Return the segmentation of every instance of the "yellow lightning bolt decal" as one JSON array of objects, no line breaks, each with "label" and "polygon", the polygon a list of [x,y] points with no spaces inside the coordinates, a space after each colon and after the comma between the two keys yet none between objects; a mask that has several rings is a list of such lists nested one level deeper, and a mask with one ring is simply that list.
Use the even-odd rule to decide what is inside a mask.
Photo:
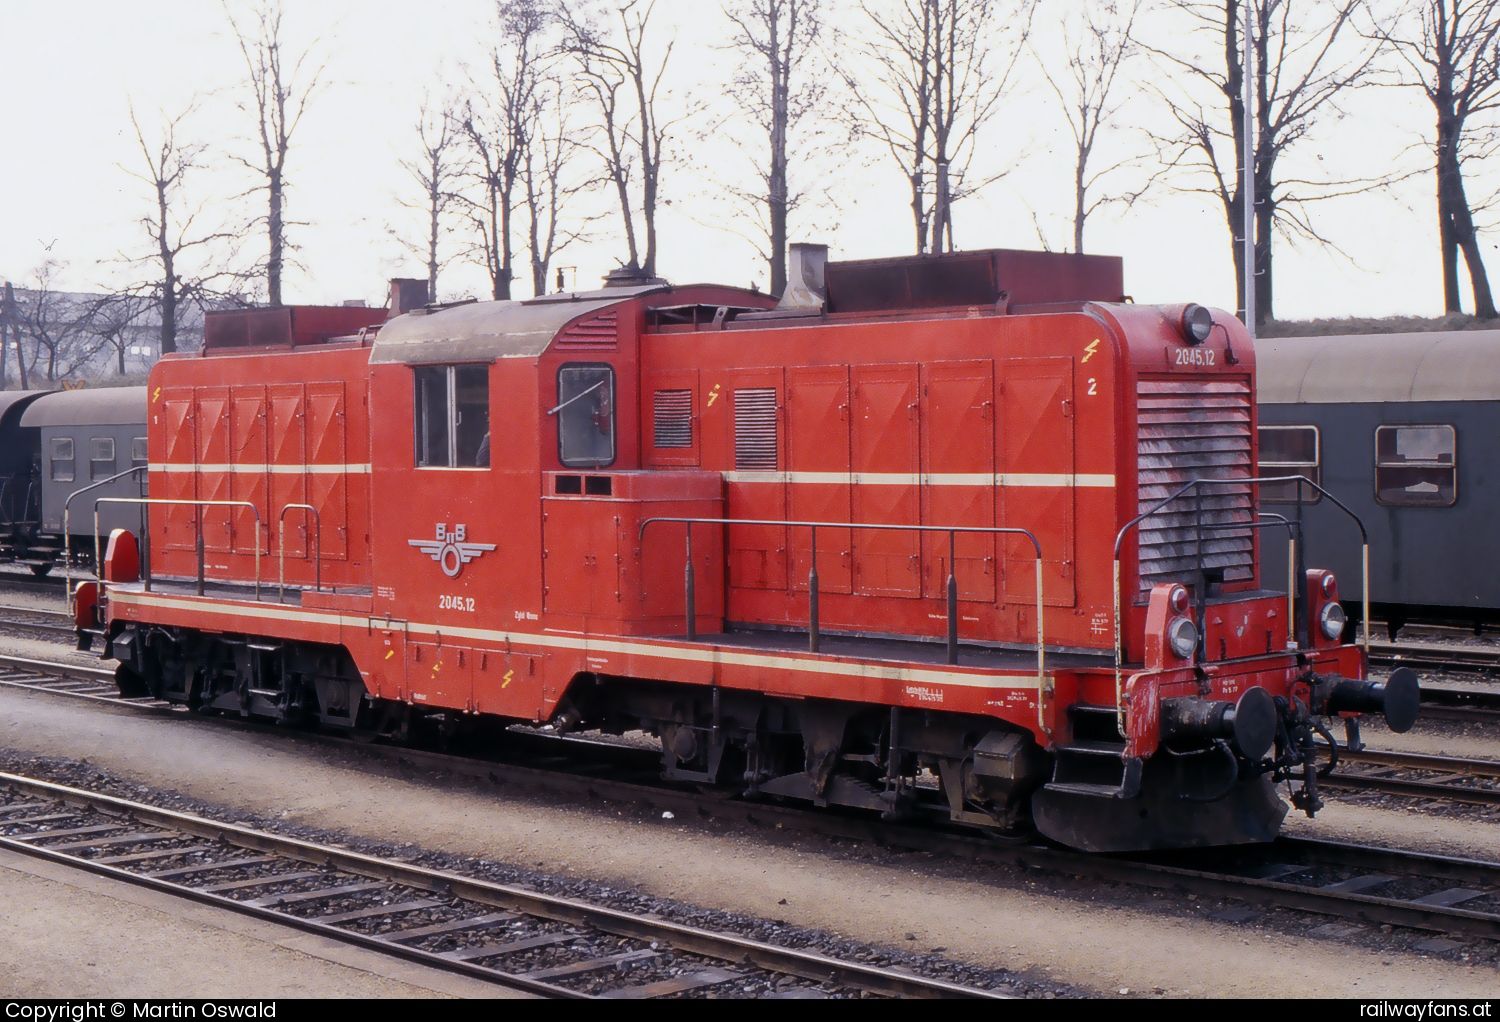
[{"label": "yellow lightning bolt decal", "polygon": [[502,690],[509,686],[514,674],[514,670],[508,672],[504,675],[504,679],[502,685]]},{"label": "yellow lightning bolt decal", "polygon": [[1086,347],[1084,356],[1081,361],[1086,363],[1096,352],[1101,341],[1097,339],[1090,342]]},{"label": "yellow lightning bolt decal", "polygon": [[388,660],[394,656],[395,652],[394,650],[389,650],[385,659]]},{"label": "yellow lightning bolt decal", "polygon": [[719,395],[720,388],[720,384],[716,384],[712,387],[705,409],[710,408]]},{"label": "yellow lightning bolt decal", "polygon": [[154,392],[152,400],[157,401],[160,399],[161,389],[160,387],[157,387]]}]

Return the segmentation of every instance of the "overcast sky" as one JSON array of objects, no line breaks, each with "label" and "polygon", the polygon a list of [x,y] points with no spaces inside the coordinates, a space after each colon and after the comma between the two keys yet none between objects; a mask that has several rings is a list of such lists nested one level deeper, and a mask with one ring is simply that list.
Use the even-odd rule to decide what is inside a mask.
[{"label": "overcast sky", "polygon": [[[198,102],[186,133],[207,145],[208,168],[198,172],[191,191],[209,204],[205,217],[228,216],[251,181],[231,160],[253,156],[251,119],[234,105],[244,94],[244,64],[222,6],[205,0],[0,0],[0,83],[5,125],[0,162],[0,277],[25,287],[48,256],[65,264],[54,286],[80,290],[101,289],[142,274],[121,259],[150,249],[137,220],[150,206],[142,184],[128,175],[142,160],[127,115],[131,103],[146,129]],[[421,261],[405,256],[391,229],[420,237],[420,223],[396,198],[418,199],[400,161],[415,155],[417,112],[425,91],[438,100],[481,61],[494,24],[491,0],[287,0],[284,42],[294,52],[309,48],[326,84],[297,132],[287,171],[300,265],[286,274],[287,302],[331,303],[358,298],[381,303],[388,276],[426,276]],[[1317,205],[1313,224],[1344,252],[1277,239],[1275,277],[1277,318],[1442,313],[1430,171],[1398,184]],[[719,179],[740,160],[730,137],[749,138],[749,126],[721,123],[720,87],[737,59],[718,45],[729,34],[717,2],[659,0],[654,16],[662,39],[675,37],[669,103],[704,102],[707,108],[675,130],[677,150],[691,160],[666,170],[659,272],[676,281],[768,282],[766,269],[721,200]],[[1005,110],[991,125],[981,159],[1009,173],[955,211],[960,247],[1037,248],[1039,227],[1058,250],[1071,244],[1071,137],[1035,62],[1027,56]],[[1087,251],[1124,257],[1127,290],[1139,301],[1192,301],[1235,309],[1224,216],[1216,201],[1163,188],[1124,216],[1105,212],[1089,223]],[[1419,146],[1434,117],[1416,89],[1375,88],[1350,97],[1341,116],[1327,115],[1287,171],[1330,178],[1423,169],[1431,160]],[[847,151],[829,150],[822,175],[838,205],[808,209],[792,239],[829,242],[835,258],[869,258],[910,252],[910,201],[898,169],[875,148]],[[583,289],[625,258],[617,216],[599,223],[595,240],[560,255]],[[1100,160],[1139,148],[1135,128],[1166,123],[1151,92],[1136,85]],[[1059,20],[1086,0],[1041,0],[1032,43],[1045,60],[1056,53]],[[444,272],[442,296],[488,293],[482,268],[452,264]],[[1184,39],[1186,26],[1160,17],[1148,25],[1159,40]],[[836,23],[853,32],[858,18],[843,1]],[[1161,78],[1142,60],[1137,79]],[[1483,249],[1500,269],[1494,244]]]}]

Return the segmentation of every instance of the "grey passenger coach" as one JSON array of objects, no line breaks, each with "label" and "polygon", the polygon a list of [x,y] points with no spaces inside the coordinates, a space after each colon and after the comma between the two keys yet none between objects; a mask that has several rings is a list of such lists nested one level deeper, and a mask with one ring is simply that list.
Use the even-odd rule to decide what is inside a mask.
[{"label": "grey passenger coach", "polygon": [[[1372,616],[1386,619],[1392,634],[1408,619],[1450,620],[1467,623],[1500,622],[1500,525],[1495,514],[1500,507],[1500,331],[1472,331],[1257,339],[1260,469],[1262,476],[1305,475],[1349,507],[1369,529]],[[1361,570],[1358,532],[1344,514],[1313,490],[1292,483],[1262,486],[1261,511],[1302,519],[1306,537],[1342,581],[1346,607],[1357,608]],[[1285,563],[1284,541],[1269,528],[1262,531],[1266,564]]]}]

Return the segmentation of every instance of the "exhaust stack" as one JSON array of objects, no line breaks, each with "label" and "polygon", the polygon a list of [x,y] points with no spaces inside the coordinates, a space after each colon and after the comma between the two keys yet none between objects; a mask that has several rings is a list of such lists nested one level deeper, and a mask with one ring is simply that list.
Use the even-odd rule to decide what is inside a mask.
[{"label": "exhaust stack", "polygon": [[788,273],[787,287],[778,304],[777,309],[791,309],[826,308],[827,292],[825,274],[828,252],[828,245],[801,243],[794,243],[789,246]]}]

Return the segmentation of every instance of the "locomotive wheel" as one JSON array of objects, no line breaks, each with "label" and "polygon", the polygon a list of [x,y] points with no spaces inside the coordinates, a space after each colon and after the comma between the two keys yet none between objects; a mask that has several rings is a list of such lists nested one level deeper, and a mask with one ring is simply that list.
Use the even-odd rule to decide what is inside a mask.
[{"label": "locomotive wheel", "polygon": [[34,564],[29,566],[30,570],[34,576],[39,578],[47,576],[51,572],[52,565],[48,564]]},{"label": "locomotive wheel", "polygon": [[122,697],[133,698],[148,696],[152,694],[144,678],[132,668],[121,663],[115,670],[115,678],[118,689]]}]

